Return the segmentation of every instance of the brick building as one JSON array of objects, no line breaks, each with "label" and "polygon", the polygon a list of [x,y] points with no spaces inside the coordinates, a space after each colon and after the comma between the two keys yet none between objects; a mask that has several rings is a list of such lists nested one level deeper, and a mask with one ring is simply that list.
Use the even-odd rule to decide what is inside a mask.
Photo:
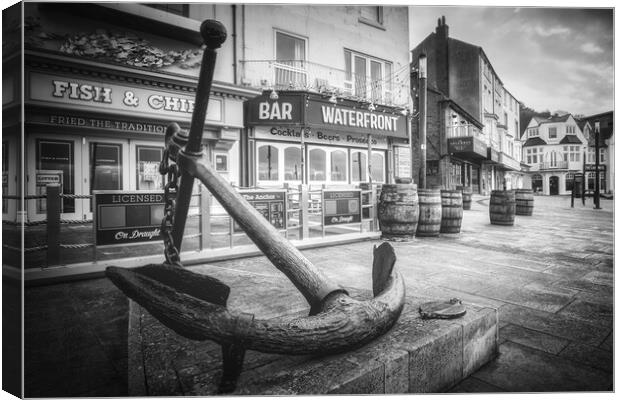
[{"label": "brick building", "polygon": [[[449,28],[442,16],[434,32],[430,34],[411,51],[414,74],[420,54],[426,54],[428,67],[427,120],[427,186],[439,185],[449,188],[461,185],[471,186],[475,193],[488,193],[494,189],[523,187],[523,175],[521,161],[521,144],[519,136],[519,102],[504,86],[481,47],[449,37]],[[418,140],[418,124],[414,122],[412,128],[413,141]],[[414,173],[420,169],[418,154],[414,158]],[[417,91],[417,79],[412,79],[413,90]],[[420,148],[419,144],[414,143],[414,148]]]}]

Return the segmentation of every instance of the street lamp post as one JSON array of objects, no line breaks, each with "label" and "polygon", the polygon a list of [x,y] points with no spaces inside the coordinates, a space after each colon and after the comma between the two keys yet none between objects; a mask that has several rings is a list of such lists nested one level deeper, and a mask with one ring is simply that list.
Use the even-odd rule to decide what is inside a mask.
[{"label": "street lamp post", "polygon": [[594,129],[595,131],[595,181],[594,204],[594,209],[600,209],[600,186],[599,163],[599,147],[600,125],[600,121],[596,120]]},{"label": "street lamp post", "polygon": [[423,52],[419,57],[418,67],[419,71],[419,134],[421,154],[420,183],[420,188],[426,189],[426,130],[427,126],[426,122],[427,106],[427,102],[426,98],[427,94],[427,61],[426,56]]}]

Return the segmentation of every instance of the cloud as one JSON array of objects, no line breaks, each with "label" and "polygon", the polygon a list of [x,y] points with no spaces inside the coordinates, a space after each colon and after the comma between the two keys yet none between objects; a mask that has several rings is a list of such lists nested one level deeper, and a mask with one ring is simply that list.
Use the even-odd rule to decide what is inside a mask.
[{"label": "cloud", "polygon": [[537,26],[533,28],[535,33],[539,35],[539,36],[548,37],[555,35],[566,35],[570,33],[571,31],[569,28],[560,26],[553,27],[547,28],[541,26]]},{"label": "cloud", "polygon": [[604,50],[596,44],[591,42],[588,42],[581,45],[580,48],[583,52],[590,54],[604,53]]}]

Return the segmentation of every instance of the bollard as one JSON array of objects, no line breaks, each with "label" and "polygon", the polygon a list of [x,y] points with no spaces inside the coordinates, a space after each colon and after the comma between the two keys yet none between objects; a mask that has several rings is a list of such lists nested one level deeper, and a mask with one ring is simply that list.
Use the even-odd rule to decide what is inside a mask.
[{"label": "bollard", "polygon": [[46,187],[47,217],[47,266],[59,265],[60,261],[60,245],[59,241],[60,235],[60,217],[61,209],[60,184],[48,184]]}]

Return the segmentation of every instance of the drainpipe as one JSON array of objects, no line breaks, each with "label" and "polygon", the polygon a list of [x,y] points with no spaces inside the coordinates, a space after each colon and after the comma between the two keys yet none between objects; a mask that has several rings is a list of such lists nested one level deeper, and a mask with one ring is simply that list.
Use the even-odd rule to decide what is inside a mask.
[{"label": "drainpipe", "polygon": [[237,11],[237,7],[234,3],[231,7],[232,7],[232,30],[233,52],[233,82],[236,86],[238,84],[237,73],[237,23],[236,18]]}]

